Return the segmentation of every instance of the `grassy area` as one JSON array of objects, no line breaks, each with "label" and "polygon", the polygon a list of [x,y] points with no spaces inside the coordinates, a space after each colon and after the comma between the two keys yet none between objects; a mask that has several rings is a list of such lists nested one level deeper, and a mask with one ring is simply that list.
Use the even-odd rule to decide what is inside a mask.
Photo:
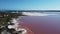
[{"label": "grassy area", "polygon": [[1,15],[0,19],[0,23],[7,22],[12,18],[17,18],[19,16],[23,16],[21,12],[20,13],[16,13],[6,12],[0,12],[0,17]]}]

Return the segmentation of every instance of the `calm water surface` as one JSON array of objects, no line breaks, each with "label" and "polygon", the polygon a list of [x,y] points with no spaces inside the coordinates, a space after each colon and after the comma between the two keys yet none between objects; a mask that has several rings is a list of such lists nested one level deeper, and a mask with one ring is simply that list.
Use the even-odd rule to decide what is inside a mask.
[{"label": "calm water surface", "polygon": [[60,34],[60,16],[20,16],[20,21],[24,22],[21,24],[25,26],[27,27],[35,33],[33,34]]}]

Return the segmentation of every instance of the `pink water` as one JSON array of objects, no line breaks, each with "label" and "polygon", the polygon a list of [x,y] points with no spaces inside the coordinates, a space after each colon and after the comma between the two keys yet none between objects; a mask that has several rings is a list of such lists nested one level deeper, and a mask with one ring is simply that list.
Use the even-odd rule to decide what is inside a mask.
[{"label": "pink water", "polygon": [[33,34],[60,34],[60,16],[20,16],[20,21],[24,22],[20,24],[22,24],[22,25],[27,27],[33,32],[35,33]]}]

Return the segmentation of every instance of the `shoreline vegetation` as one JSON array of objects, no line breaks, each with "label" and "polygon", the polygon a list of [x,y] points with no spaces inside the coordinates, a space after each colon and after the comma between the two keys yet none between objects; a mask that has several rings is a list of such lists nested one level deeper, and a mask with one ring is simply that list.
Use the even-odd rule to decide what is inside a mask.
[{"label": "shoreline vegetation", "polygon": [[5,22],[10,22],[8,21],[12,18],[17,18],[19,16],[26,16],[21,14],[23,13],[21,12],[16,13],[18,12],[2,12],[4,11],[0,12],[0,23]]},{"label": "shoreline vegetation", "polygon": [[[8,26],[8,22],[10,22],[10,21],[12,18],[18,18],[18,16],[27,16],[22,14],[22,12],[19,11],[0,11],[0,34],[1,34],[1,32],[8,30],[8,29],[7,30],[5,26]],[[29,34],[32,33],[29,29],[26,28],[26,30],[28,30],[28,33],[25,34]],[[1,26],[3,26],[3,28],[1,28]],[[21,26],[23,28],[23,27]],[[4,27],[5,27],[5,28]],[[24,28],[25,28],[25,27]],[[6,29],[6,30],[5,30]]]},{"label": "shoreline vegetation", "polygon": [[[22,12],[18,12],[12,11],[13,12],[8,11],[10,12],[4,11],[0,11],[0,33],[1,34],[1,32],[5,30],[6,29],[4,27],[8,26],[8,22],[10,22],[11,18],[18,18],[18,16],[24,16],[26,15],[22,15]],[[1,28],[2,25],[3,28]]]}]

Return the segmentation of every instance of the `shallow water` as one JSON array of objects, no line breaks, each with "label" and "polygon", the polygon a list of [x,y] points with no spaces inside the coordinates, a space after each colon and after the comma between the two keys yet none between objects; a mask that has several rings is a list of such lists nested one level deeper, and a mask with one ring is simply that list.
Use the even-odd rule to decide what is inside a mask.
[{"label": "shallow water", "polygon": [[20,24],[22,24],[22,25],[27,27],[33,32],[35,33],[33,34],[60,34],[60,16],[20,16],[20,18],[19,18],[21,22],[24,22]]}]

